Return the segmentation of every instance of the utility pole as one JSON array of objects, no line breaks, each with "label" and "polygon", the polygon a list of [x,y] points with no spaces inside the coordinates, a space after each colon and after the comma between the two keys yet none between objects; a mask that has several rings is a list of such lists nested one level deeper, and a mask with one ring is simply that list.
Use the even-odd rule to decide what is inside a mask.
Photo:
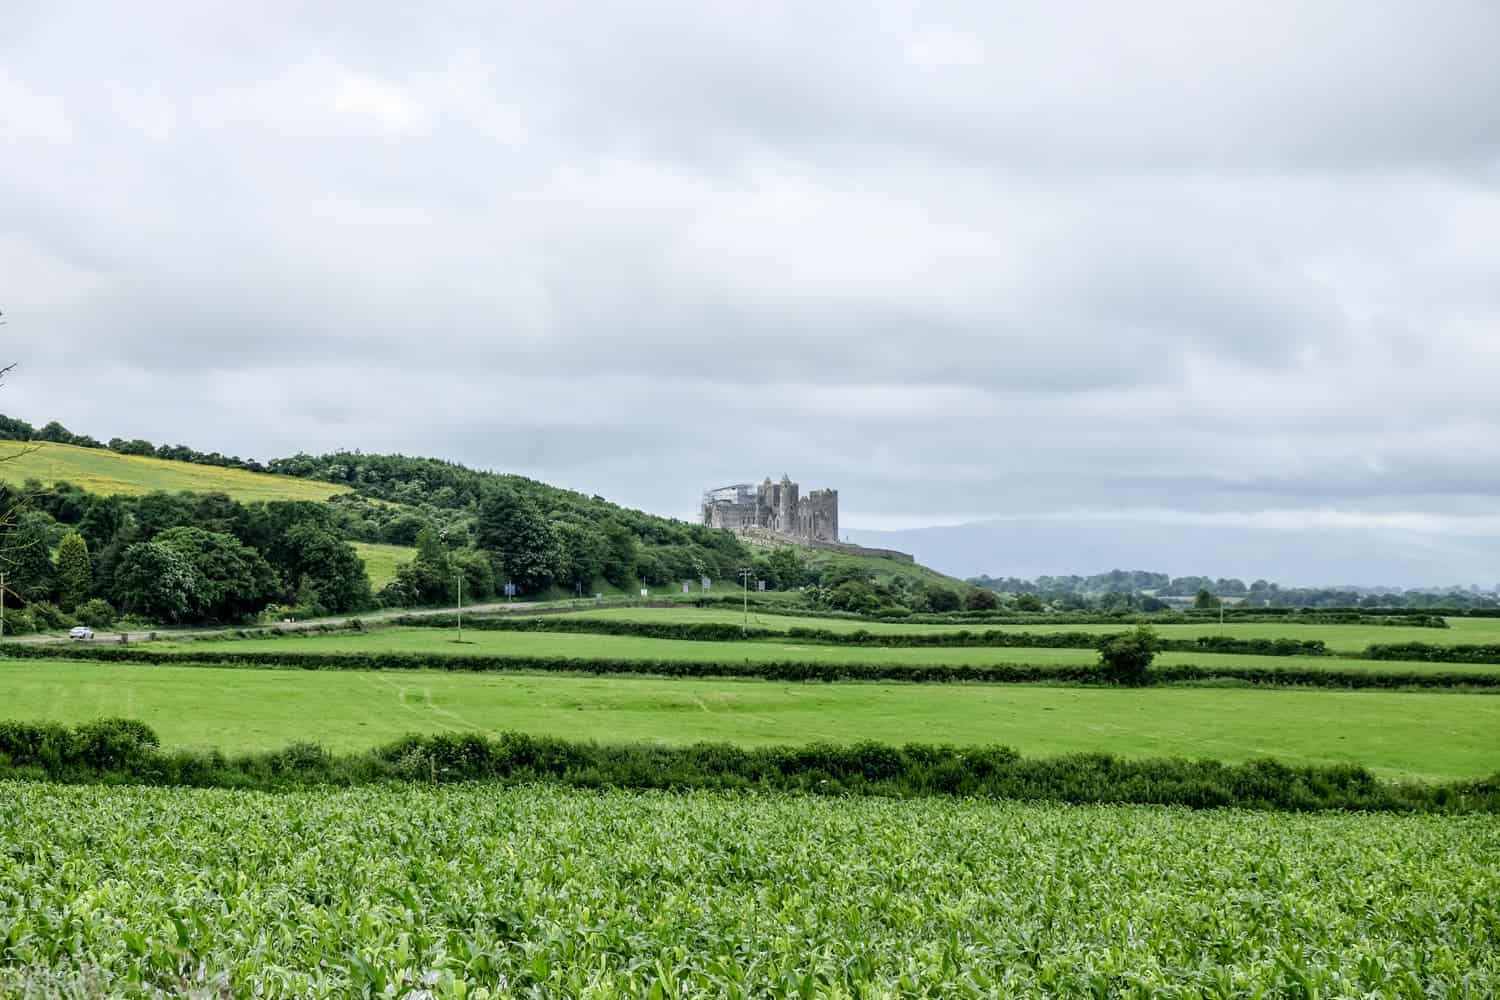
[{"label": "utility pole", "polygon": [[0,570],[0,639],[3,639],[4,631],[4,605],[5,583],[5,578],[3,570]]},{"label": "utility pole", "polygon": [[752,569],[745,568],[740,570],[738,574],[742,581],[743,587],[743,592],[744,616],[742,628],[742,634],[748,636],[748,582],[753,573]]},{"label": "utility pole", "polygon": [[462,643],[462,593],[463,573],[461,569],[457,574],[457,623],[458,641]]}]

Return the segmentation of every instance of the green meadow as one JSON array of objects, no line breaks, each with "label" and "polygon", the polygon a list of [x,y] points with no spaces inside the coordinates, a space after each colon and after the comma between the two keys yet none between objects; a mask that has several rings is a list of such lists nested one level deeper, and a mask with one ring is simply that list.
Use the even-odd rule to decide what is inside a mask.
[{"label": "green meadow", "polygon": [[387,584],[394,580],[399,566],[412,560],[417,550],[413,547],[376,543],[354,542],[351,544],[364,563],[372,591],[378,591]]},{"label": "green meadow", "polygon": [[[1325,641],[1330,651],[1357,652],[1372,644],[1419,642],[1447,645],[1500,643],[1500,618],[1448,618],[1448,629],[1360,624],[1225,623],[1163,624],[1151,626],[1163,638],[1192,639],[1204,636],[1225,636],[1242,639],[1268,639],[1287,638]],[[930,624],[891,622],[874,622],[773,613],[752,608],[747,615],[736,608],[675,608],[621,607],[579,610],[574,616],[644,622],[748,623],[751,627],[770,629],[812,628],[843,632],[862,630],[877,634],[900,634],[995,630],[1044,634],[1067,632],[1103,633],[1129,630],[1134,625],[1029,623],[1021,625],[966,624]]]},{"label": "green meadow", "polygon": [[[438,656],[487,655],[530,657],[604,658],[690,662],[784,662],[983,665],[994,664],[1093,664],[1099,655],[1092,649],[1000,647],[878,647],[842,646],[780,640],[708,641],[565,633],[464,630],[461,642],[456,630],[419,627],[394,627],[373,630],[312,635],[292,634],[281,638],[162,642],[151,644],[150,649],[202,652],[206,656],[230,652],[297,652],[342,653],[368,652],[423,653]],[[1245,667],[1297,667],[1384,672],[1500,672],[1500,666],[1364,660],[1313,656],[1267,656],[1197,652],[1161,652],[1157,664],[1191,664]]]},{"label": "green meadow", "polygon": [[301,739],[342,750],[379,745],[405,733],[517,731],[600,741],[726,741],[749,745],[827,741],[935,742],[1008,745],[1028,754],[1104,752],[1127,756],[1181,756],[1235,761],[1272,756],[1289,763],[1359,763],[1384,775],[1437,780],[1482,776],[1500,770],[1500,697],[1457,693],[1177,687],[1136,689],[999,685],[815,684],[528,674],[486,674],[431,671],[313,671],[16,661],[0,662],[0,685],[9,718],[77,723],[101,716],[136,717],[156,729],[166,746],[218,747],[228,751],[277,748]]}]

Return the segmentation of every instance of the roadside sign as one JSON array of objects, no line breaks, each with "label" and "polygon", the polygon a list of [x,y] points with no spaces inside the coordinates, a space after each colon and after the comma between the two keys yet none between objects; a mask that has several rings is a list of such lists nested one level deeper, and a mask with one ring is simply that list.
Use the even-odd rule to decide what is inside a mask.
[{"label": "roadside sign", "polygon": [[705,575],[700,579],[701,586],[704,591],[708,591],[711,590],[712,582],[710,578]]},{"label": "roadside sign", "polygon": [[644,598],[649,596],[649,588],[641,588],[640,593],[640,597]]},{"label": "roadside sign", "polygon": [[763,580],[758,580],[757,583],[758,583],[757,590],[760,592],[764,592],[766,589],[766,582]]}]

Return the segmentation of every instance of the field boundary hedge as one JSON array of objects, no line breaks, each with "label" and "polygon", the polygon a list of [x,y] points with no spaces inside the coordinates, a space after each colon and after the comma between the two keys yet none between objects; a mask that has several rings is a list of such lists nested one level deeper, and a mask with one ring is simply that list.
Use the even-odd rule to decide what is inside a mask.
[{"label": "field boundary hedge", "polygon": [[[0,656],[33,659],[65,659],[149,665],[320,670],[442,670],[460,672],[546,672],[698,678],[722,677],[796,682],[1021,683],[1111,684],[1096,664],[1036,664],[1014,663],[975,665],[880,663],[837,663],[802,661],[703,661],[397,653],[218,652],[208,643],[204,651],[154,651],[137,647],[78,647],[55,644],[0,644]],[[1148,684],[1230,681],[1266,686],[1356,689],[1445,689],[1500,690],[1500,672],[1382,672],[1299,667],[1248,667],[1178,664],[1152,666],[1144,682]]]},{"label": "field boundary hedge", "polygon": [[1476,664],[1500,664],[1500,645],[1486,644],[1448,645],[1438,645],[1416,642],[1395,644],[1372,644],[1364,650],[1364,658],[1378,660],[1395,660]]},{"label": "field boundary hedge", "polygon": [[1238,764],[1176,758],[1124,759],[1101,753],[1027,759],[1006,746],[888,745],[874,742],[749,748],[719,743],[668,746],[652,743],[606,744],[518,734],[410,736],[362,753],[336,755],[315,744],[299,743],[274,752],[228,756],[216,751],[163,751],[155,733],[143,723],[127,719],[104,719],[71,728],[52,723],[0,722],[0,778],[274,790],[319,785],[344,786],[385,782],[548,782],[580,787],[671,790],[726,789],[846,795],[960,796],[1081,803],[1127,803],[1291,811],[1340,810],[1449,813],[1500,812],[1500,773],[1484,779],[1443,784],[1389,783],[1356,766],[1293,766],[1267,759]]},{"label": "field boundary hedge", "polygon": [[[729,623],[649,622],[593,618],[484,618],[470,619],[464,626],[479,631],[536,632],[622,636],[672,640],[720,642],[785,639],[824,645],[889,648],[974,647],[1095,649],[1114,633],[1055,632],[1040,633],[996,630],[913,633],[872,633],[867,630],[839,631],[795,626],[784,629],[739,626]],[[1275,639],[1247,639],[1222,636],[1204,636],[1191,639],[1157,638],[1157,647],[1162,650],[1219,652],[1271,656],[1332,656],[1323,640]],[[429,615],[394,618],[388,624],[401,627],[456,628],[456,615]]]}]

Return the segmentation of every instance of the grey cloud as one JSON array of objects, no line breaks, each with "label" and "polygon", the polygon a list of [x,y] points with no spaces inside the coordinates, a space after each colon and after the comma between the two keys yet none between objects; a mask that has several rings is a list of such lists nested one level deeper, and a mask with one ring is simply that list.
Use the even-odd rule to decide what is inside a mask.
[{"label": "grey cloud", "polygon": [[[0,305],[11,319],[0,345],[24,367],[0,397],[0,410],[101,435],[142,436],[265,457],[304,448],[400,449],[517,471],[684,516],[705,484],[782,473],[841,489],[850,524],[1018,517],[1084,510],[1458,512],[1495,491],[1500,247],[1500,12],[1493,4],[761,5],[734,13],[690,4],[393,7],[370,3],[116,6],[20,2],[0,47]],[[1090,571],[1095,549],[1063,549]]]}]

